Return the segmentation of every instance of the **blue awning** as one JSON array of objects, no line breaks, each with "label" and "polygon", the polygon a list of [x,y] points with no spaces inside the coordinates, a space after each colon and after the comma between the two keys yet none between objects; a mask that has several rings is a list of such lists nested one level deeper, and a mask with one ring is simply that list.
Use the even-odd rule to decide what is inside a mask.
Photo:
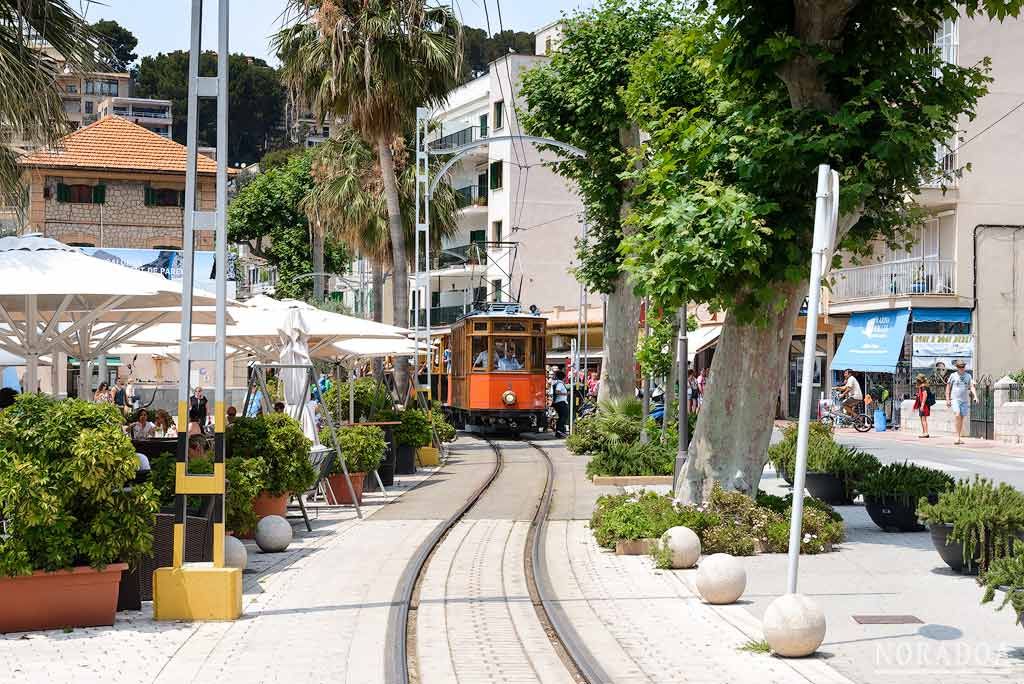
[{"label": "blue awning", "polygon": [[860,371],[894,373],[898,363],[911,311],[904,309],[874,312],[860,312],[852,314],[843,337],[831,363],[831,368],[837,370],[850,369]]},{"label": "blue awning", "polygon": [[971,310],[967,308],[915,308],[913,311],[913,320],[916,322],[938,322],[961,323],[971,323]]}]

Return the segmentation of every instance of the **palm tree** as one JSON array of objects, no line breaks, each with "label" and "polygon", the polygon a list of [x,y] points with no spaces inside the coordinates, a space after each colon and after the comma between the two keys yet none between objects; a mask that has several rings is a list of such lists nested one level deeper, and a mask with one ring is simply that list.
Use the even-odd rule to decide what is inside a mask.
[{"label": "palm tree", "polygon": [[[409,294],[406,244],[400,192],[395,162],[395,146],[414,119],[416,107],[438,105],[457,84],[461,65],[461,28],[450,9],[440,6],[428,6],[425,0],[288,0],[288,8],[298,19],[274,36],[274,44],[281,60],[284,80],[299,99],[311,105],[322,118],[345,118],[362,139],[375,149],[379,164],[394,266],[393,277],[394,324],[408,327]],[[404,358],[396,364],[396,382],[403,391],[407,387],[408,370]]]},{"label": "palm tree", "polygon": [[[303,201],[302,207],[309,217],[315,217],[326,233],[351,245],[372,263],[375,320],[381,321],[382,303],[381,299],[385,268],[393,265],[388,212],[383,190],[383,180],[377,156],[372,147],[365,143],[351,127],[343,126],[338,134],[318,147],[314,153],[313,170],[314,186]],[[442,182],[436,190],[431,202],[431,237],[434,248],[439,247],[443,239],[453,236],[457,231],[458,197],[448,182]],[[415,239],[414,213],[415,191],[415,165],[408,163],[406,155],[399,153],[396,166],[403,220],[404,245],[408,256]]]},{"label": "palm tree", "polygon": [[[60,64],[54,50],[68,67],[74,70],[83,70],[93,64],[101,54],[102,40],[82,17],[71,8],[66,0],[0,0],[0,93],[0,134],[7,136],[22,136],[32,145],[46,145],[54,143],[71,130],[55,80]],[[0,205],[20,205],[23,191],[15,152],[0,143]]]}]

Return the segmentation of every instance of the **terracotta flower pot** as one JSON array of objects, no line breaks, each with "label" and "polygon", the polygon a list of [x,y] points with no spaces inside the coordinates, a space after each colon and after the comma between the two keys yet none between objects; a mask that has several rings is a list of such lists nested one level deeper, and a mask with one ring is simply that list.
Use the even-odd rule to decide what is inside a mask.
[{"label": "terracotta flower pot", "polygon": [[283,493],[279,496],[274,496],[264,489],[253,501],[253,509],[258,520],[264,517],[272,515],[285,516],[287,512],[288,493]]},{"label": "terracotta flower pot", "polygon": [[[327,492],[327,500],[329,505],[348,504],[353,503],[344,475],[340,474],[330,475],[326,478],[330,486]],[[362,498],[364,482],[367,473],[349,473],[352,485],[356,495],[356,503],[362,504]]]},{"label": "terracotta flower pot", "polygon": [[86,566],[56,572],[36,571],[32,575],[15,577],[0,577],[0,633],[53,629],[72,627],[106,626],[113,625],[117,606],[119,584],[122,572],[128,568],[127,563],[114,563],[99,571]]}]

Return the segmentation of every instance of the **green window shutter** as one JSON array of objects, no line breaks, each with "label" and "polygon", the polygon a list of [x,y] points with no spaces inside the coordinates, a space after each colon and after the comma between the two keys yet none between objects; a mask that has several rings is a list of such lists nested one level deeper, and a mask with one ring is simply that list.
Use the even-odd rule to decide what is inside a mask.
[{"label": "green window shutter", "polygon": [[185,207],[185,191],[178,191],[178,207],[183,208]]},{"label": "green window shutter", "polygon": [[152,188],[148,187],[144,187],[144,202],[145,206],[151,206],[154,204]]},{"label": "green window shutter", "polygon": [[68,186],[62,183],[58,183],[57,188],[57,202],[68,202],[69,198],[69,191]]},{"label": "green window shutter", "polygon": [[490,189],[500,189],[503,185],[503,161],[495,161],[490,164]]},{"label": "green window shutter", "polygon": [[105,185],[100,184],[93,187],[92,196],[92,202],[95,204],[105,204]]}]

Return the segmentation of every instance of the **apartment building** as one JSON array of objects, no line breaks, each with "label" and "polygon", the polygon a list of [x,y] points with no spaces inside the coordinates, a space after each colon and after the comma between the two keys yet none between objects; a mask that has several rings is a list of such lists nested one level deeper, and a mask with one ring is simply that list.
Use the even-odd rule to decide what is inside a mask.
[{"label": "apartment building", "polygon": [[[957,359],[963,359],[978,379],[986,383],[1023,366],[1024,284],[1019,272],[1024,268],[1024,197],[1020,193],[1016,162],[1024,153],[1024,110],[1007,114],[1024,101],[1024,75],[1018,67],[1024,57],[1024,21],[1010,18],[1004,22],[964,17],[946,21],[935,42],[946,61],[969,67],[990,57],[993,81],[988,94],[979,103],[975,120],[961,119],[957,137],[936,149],[936,165],[946,171],[963,170],[962,176],[954,181],[928,181],[913,200],[927,212],[911,247],[897,250],[878,243],[870,260],[831,272],[833,284],[823,292],[823,313],[816,342],[814,394],[827,397],[843,368],[852,368],[865,387],[882,383],[897,399],[908,394],[917,373],[933,376],[947,373]],[[787,382],[782,391],[781,414],[795,415],[800,390],[805,318],[800,318],[792,341]],[[976,408],[973,432],[984,436],[986,419],[991,423],[990,391]]]}]

